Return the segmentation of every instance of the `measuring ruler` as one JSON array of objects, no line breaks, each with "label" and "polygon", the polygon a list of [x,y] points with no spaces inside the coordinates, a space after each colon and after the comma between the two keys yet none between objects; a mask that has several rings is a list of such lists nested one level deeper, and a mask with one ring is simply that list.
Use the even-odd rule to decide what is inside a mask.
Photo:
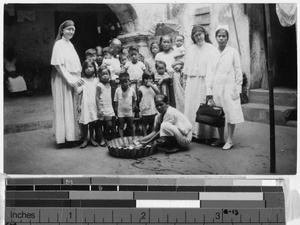
[{"label": "measuring ruler", "polygon": [[285,216],[284,195],[281,183],[275,180],[250,180],[192,179],[162,179],[152,178],[148,179],[130,178],[54,178],[41,179],[6,179],[6,199],[5,220],[7,225],[14,224],[98,224],[106,225],[119,224],[171,224],[175,225],[186,224],[215,225],[219,224],[228,225],[236,224],[241,225],[285,225]]}]

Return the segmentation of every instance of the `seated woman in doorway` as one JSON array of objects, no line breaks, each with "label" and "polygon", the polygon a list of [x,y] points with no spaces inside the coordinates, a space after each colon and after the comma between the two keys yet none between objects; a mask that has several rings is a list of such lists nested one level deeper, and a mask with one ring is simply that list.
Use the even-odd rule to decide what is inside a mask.
[{"label": "seated woman in doorway", "polygon": [[156,140],[156,146],[164,150],[167,154],[174,153],[180,151],[187,150],[191,141],[192,137],[192,125],[185,115],[173,107],[169,106],[167,96],[159,94],[154,98],[157,111],[159,112],[155,118],[155,122],[153,131],[148,135],[137,140],[139,142],[142,144],[146,144],[152,141]]},{"label": "seated woman in doorway", "polygon": [[27,86],[25,81],[22,75],[18,73],[16,68],[17,60],[15,56],[15,51],[13,47],[9,47],[5,53],[4,62],[4,82],[5,82],[7,86],[5,88],[5,93],[12,97],[19,96],[27,94]]}]

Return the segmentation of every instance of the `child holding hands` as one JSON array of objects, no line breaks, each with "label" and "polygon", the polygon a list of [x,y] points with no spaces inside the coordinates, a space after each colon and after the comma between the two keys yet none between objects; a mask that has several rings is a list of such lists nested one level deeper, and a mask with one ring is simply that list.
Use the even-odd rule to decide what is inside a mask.
[{"label": "child holding hands", "polygon": [[77,107],[78,109],[79,123],[81,124],[83,135],[83,142],[79,148],[85,148],[88,143],[88,130],[90,134],[90,144],[93,146],[98,146],[98,145],[94,138],[94,133],[96,121],[98,120],[97,112],[96,99],[95,100],[96,92],[96,87],[99,81],[98,77],[95,77],[96,71],[95,65],[93,59],[86,59],[82,65],[82,77],[84,81],[83,85],[77,88],[78,99],[78,103]]}]

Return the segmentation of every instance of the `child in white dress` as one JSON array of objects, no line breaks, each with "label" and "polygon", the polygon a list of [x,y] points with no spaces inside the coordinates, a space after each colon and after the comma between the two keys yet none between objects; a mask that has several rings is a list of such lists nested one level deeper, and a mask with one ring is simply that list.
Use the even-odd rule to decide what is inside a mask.
[{"label": "child in white dress", "polygon": [[78,100],[78,109],[79,123],[81,124],[83,135],[83,142],[79,148],[85,148],[88,143],[88,130],[90,135],[90,144],[93,146],[98,146],[98,145],[94,138],[94,133],[96,121],[98,120],[97,112],[96,97],[96,88],[99,81],[98,77],[95,77],[96,71],[95,65],[93,59],[87,59],[82,65],[82,77],[84,81],[83,85],[77,88],[77,93],[79,97]]},{"label": "child in white dress", "polygon": [[[113,134],[114,136],[114,130],[112,126],[112,121],[115,116],[115,115],[112,104],[111,88],[110,81],[110,71],[106,68],[105,68],[101,70],[100,77],[100,83],[98,83],[97,87],[96,96],[97,110],[100,121],[99,127],[97,127],[99,131],[99,142],[101,147],[105,146],[105,143],[104,138],[106,139],[110,139]],[[103,136],[103,132],[104,130],[104,134]]]},{"label": "child in white dress", "polygon": [[139,88],[138,95],[138,100],[140,112],[142,119],[142,127],[143,135],[145,136],[153,131],[154,122],[156,113],[157,113],[155,106],[154,97],[156,94],[160,94],[160,92],[158,88],[154,83],[154,74],[146,73],[144,73],[142,77],[142,84]]}]

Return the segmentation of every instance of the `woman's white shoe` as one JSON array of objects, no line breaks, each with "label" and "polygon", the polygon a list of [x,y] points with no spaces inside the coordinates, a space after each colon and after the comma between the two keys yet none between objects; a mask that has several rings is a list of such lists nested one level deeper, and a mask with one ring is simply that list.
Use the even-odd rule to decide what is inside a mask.
[{"label": "woman's white shoe", "polygon": [[224,150],[228,150],[232,148],[234,146],[232,142],[226,142],[222,149]]}]

